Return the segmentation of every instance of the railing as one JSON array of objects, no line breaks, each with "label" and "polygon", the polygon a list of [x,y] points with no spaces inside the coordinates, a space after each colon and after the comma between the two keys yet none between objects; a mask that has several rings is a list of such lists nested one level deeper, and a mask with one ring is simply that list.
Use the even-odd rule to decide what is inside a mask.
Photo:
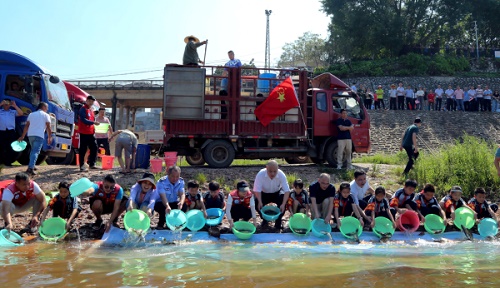
[{"label": "railing", "polygon": [[79,81],[68,81],[75,85],[84,90],[163,90],[163,80],[83,80]]}]

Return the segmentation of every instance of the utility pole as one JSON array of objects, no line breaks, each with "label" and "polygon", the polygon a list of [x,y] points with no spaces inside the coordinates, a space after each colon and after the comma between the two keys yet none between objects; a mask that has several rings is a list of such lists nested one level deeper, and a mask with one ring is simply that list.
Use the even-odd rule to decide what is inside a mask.
[{"label": "utility pole", "polygon": [[476,55],[478,61],[479,59],[479,51],[478,40],[478,36],[477,21],[474,21],[475,25],[475,29],[476,43]]},{"label": "utility pole", "polygon": [[270,68],[270,36],[269,19],[270,14],[271,16],[272,10],[265,10],[266,18],[266,38],[265,57],[265,68]]}]

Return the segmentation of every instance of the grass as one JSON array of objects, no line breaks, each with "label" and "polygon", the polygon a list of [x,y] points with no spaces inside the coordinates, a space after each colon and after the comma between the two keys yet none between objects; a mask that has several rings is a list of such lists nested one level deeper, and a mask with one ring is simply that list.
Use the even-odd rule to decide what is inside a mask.
[{"label": "grass", "polygon": [[403,165],[405,164],[407,160],[407,156],[405,152],[403,151],[399,151],[398,153],[394,154],[389,154],[379,153],[372,155],[368,155],[357,157],[353,159],[353,163],[365,163],[378,164],[399,165]]},{"label": "grass", "polygon": [[[232,162],[231,166],[239,166],[256,165],[260,165],[265,166],[268,162],[270,160],[261,160],[241,159],[236,159]],[[190,166],[190,165],[185,159],[185,157],[180,156],[177,165],[182,167],[185,166]],[[275,160],[281,165],[287,163],[282,159],[273,159]],[[209,165],[205,164],[203,165],[209,167],[207,166]]]},{"label": "grass", "polygon": [[206,185],[205,184],[207,181],[207,176],[203,173],[198,173],[194,176],[194,180],[199,181],[197,182],[201,185],[200,186]]}]

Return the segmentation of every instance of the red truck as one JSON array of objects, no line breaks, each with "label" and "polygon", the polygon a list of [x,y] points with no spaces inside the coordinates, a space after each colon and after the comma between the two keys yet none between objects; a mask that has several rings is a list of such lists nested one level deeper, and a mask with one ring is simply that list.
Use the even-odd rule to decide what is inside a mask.
[{"label": "red truck", "polygon": [[[356,128],[351,133],[353,144],[353,151],[366,154],[370,148],[370,118],[358,95],[343,82],[331,74],[325,73],[310,80],[307,71],[300,70],[245,68],[244,74],[240,68],[226,68],[229,72],[227,76],[217,75],[218,67],[207,67],[197,68],[174,65],[166,65],[164,71],[163,129],[165,133],[163,151],[177,151],[179,155],[184,155],[190,164],[200,165],[206,162],[211,167],[221,168],[230,166],[234,159],[260,159],[283,158],[290,162],[296,162],[308,157],[316,163],[327,163],[336,168],[337,128],[334,123],[340,116],[340,109],[347,109],[349,118]],[[276,85],[292,74],[300,109],[294,108],[277,118],[265,127],[259,122],[254,113],[256,107],[262,103]]]}]

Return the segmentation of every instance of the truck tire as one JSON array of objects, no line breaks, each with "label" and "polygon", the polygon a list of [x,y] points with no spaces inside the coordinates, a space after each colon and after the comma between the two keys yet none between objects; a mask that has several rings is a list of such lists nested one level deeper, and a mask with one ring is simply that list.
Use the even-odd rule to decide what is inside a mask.
[{"label": "truck tire", "polygon": [[307,156],[298,156],[294,157],[286,157],[285,160],[288,164],[301,164],[310,163],[313,161]]},{"label": "truck tire", "polygon": [[331,167],[336,168],[337,166],[337,150],[338,144],[337,146],[337,141],[332,141],[327,148],[325,153],[325,157],[324,157],[328,163]]},{"label": "truck tire", "polygon": [[202,154],[200,150],[195,150],[197,151],[193,154],[188,156],[186,156],[186,161],[192,166],[200,166],[205,164],[205,161]]},{"label": "truck tire", "polygon": [[235,155],[235,151],[232,145],[228,142],[224,140],[216,140],[211,142],[207,145],[203,151],[203,157],[204,159],[210,167],[219,168],[225,168],[230,166],[234,159]]},{"label": "truck tire", "polygon": [[69,165],[74,164],[75,158],[75,153],[73,149],[71,149],[71,151],[65,156],[67,157],[48,157],[46,161],[48,165]]},{"label": "truck tire", "polygon": [[[31,147],[28,145],[26,149],[22,152],[21,156],[19,157],[17,161],[22,165],[28,165],[29,163],[29,159]],[[44,151],[41,151],[37,159],[36,164],[37,165],[39,165],[43,163],[47,158],[47,156]]]}]

